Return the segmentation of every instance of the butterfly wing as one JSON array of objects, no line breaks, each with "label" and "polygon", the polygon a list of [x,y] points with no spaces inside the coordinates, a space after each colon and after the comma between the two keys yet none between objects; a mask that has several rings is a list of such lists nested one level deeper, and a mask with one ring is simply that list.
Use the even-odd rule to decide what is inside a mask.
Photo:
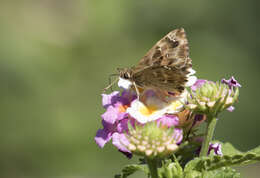
[{"label": "butterfly wing", "polygon": [[174,67],[153,66],[151,66],[134,74],[133,77],[134,81],[136,85],[142,88],[151,88],[158,89],[175,92],[180,92],[180,93],[184,90],[185,84],[187,81],[187,71],[180,70]]},{"label": "butterfly wing", "polygon": [[189,52],[188,41],[184,29],[180,28],[172,31],[155,44],[148,52],[140,61],[137,66],[133,68],[134,74],[133,78],[137,85],[141,87],[150,87],[163,89],[169,91],[177,91],[181,92],[184,88],[184,86],[187,81],[187,76],[189,73],[188,69],[192,67],[191,60],[189,57]]},{"label": "butterfly wing", "polygon": [[158,65],[163,66],[169,66],[179,68],[181,68],[185,66],[187,67],[191,67],[191,60],[189,57],[189,50],[188,41],[186,37],[186,34],[183,28],[181,28],[172,31],[165,36],[155,44],[139,62],[137,66],[135,68],[140,70],[147,67],[152,66]]}]

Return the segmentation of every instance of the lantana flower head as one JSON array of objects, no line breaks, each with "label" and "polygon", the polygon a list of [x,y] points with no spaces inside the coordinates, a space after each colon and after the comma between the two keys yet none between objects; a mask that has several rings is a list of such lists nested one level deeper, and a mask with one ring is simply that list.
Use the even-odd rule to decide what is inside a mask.
[{"label": "lantana flower head", "polygon": [[135,154],[140,155],[151,158],[156,157],[165,157],[170,155],[178,150],[178,144],[182,139],[182,130],[178,129],[174,129],[173,127],[169,128],[166,126],[161,123],[163,122],[159,122],[159,124],[155,122],[150,122],[142,126],[136,126],[134,129],[130,127],[129,134],[126,135],[130,143],[126,146],[131,152]]},{"label": "lantana flower head", "polygon": [[[154,123],[158,128],[154,130],[161,130],[162,133],[171,128],[172,131],[169,137],[173,145],[173,142],[176,146],[181,143],[183,136],[182,129],[178,128],[172,129],[179,124],[179,119],[176,113],[183,109],[183,104],[184,100],[183,97],[170,95],[166,97],[167,102],[162,100],[157,96],[155,91],[151,90],[144,91],[142,96],[143,96],[141,101],[138,100],[136,94],[131,90],[124,90],[122,93],[118,92],[113,92],[110,94],[102,94],[102,101],[103,105],[106,110],[102,117],[102,121],[103,129],[98,129],[95,139],[96,143],[102,148],[105,144],[111,140],[113,145],[117,147],[119,151],[129,156],[131,155],[132,151],[129,146],[133,132],[129,133],[129,126],[136,128],[137,126],[142,130],[141,128],[148,128],[144,125]],[[163,144],[167,142],[164,141],[166,137],[165,135],[164,138],[160,143]],[[169,146],[168,149],[174,149]],[[153,151],[153,156],[155,153]]]},{"label": "lantana flower head", "polygon": [[[131,155],[131,150],[129,150],[129,146],[130,142],[129,138],[132,136],[129,132],[129,125],[136,129],[137,125],[140,129],[142,127],[147,128],[144,124],[153,122],[158,128],[163,130],[162,132],[170,128],[174,129],[173,128],[179,124],[179,118],[172,113],[176,113],[183,107],[182,102],[179,101],[180,97],[172,96],[166,97],[169,102],[161,101],[154,91],[148,90],[143,93],[143,100],[142,100],[145,104],[138,100],[136,94],[131,90],[124,90],[122,93],[118,92],[113,92],[110,94],[102,94],[102,100],[103,106],[106,110],[102,116],[102,121],[103,129],[98,129],[95,139],[96,143],[102,148],[108,142],[112,139],[112,144],[117,147],[119,151],[129,156]],[[182,140],[182,129],[176,128],[172,132],[172,136],[171,140],[175,145],[179,144]],[[135,106],[137,102],[139,105]],[[161,142],[162,144],[165,142]]]},{"label": "lantana flower head", "polygon": [[213,115],[215,116],[220,112],[231,107],[237,100],[239,93],[239,92],[238,88],[232,87],[229,85],[225,83],[216,82],[216,83],[209,81],[204,80],[200,80],[196,82],[196,83],[192,88],[191,86],[190,94],[190,98],[189,96],[188,101],[187,108],[197,113],[204,113],[207,115]]}]

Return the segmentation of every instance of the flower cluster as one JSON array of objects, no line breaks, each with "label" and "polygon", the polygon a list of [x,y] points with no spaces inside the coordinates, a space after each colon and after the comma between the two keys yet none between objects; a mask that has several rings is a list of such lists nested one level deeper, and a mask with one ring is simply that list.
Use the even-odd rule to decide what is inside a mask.
[{"label": "flower cluster", "polygon": [[164,157],[171,154],[178,149],[178,144],[181,142],[182,138],[182,130],[178,129],[169,129],[167,124],[166,126],[160,123],[150,122],[143,126],[136,126],[135,128],[131,128],[127,137],[129,141],[129,145],[126,145],[129,150],[134,153],[138,155],[146,156],[151,157]]},{"label": "flower cluster", "polygon": [[202,80],[198,80],[194,86],[190,88],[190,95],[188,98],[188,103],[187,108],[196,112],[197,113],[203,113],[203,114],[216,116],[222,111],[226,109],[230,111],[233,111],[234,107],[232,106],[237,100],[239,93],[239,91],[237,87],[241,87],[241,85],[237,83],[237,82],[233,77],[229,80],[222,79],[222,83],[218,82],[215,83],[210,81]]},{"label": "flower cluster", "polygon": [[[96,135],[95,140],[99,147],[103,148],[105,144],[112,140],[112,144],[121,152],[130,157],[134,154],[149,157],[166,157],[178,151],[182,143],[187,142],[189,138],[189,134],[197,127],[206,120],[209,114],[216,114],[225,109],[233,110],[233,105],[238,96],[238,88],[240,85],[233,77],[228,80],[223,79],[221,83],[216,83],[204,80],[197,80],[194,76],[190,76],[192,81],[187,82],[189,85],[182,94],[177,94],[170,92],[163,92],[150,89],[142,90],[138,99],[136,92],[130,88],[131,84],[129,81],[119,80],[119,87],[126,86],[123,92],[115,91],[110,94],[102,94],[102,100],[103,106],[106,111],[102,116],[102,122],[103,128],[98,130]],[[214,150],[215,154],[221,154],[221,145],[215,144],[211,144],[208,151]]]},{"label": "flower cluster", "polygon": [[[173,128],[179,124],[179,120],[178,116],[172,114],[179,112],[183,106],[180,101],[179,98],[171,96],[167,98],[168,102],[160,100],[156,93],[151,90],[148,90],[143,93],[143,98],[142,102],[138,100],[136,95],[133,91],[129,90],[124,90],[121,95],[119,91],[116,91],[110,94],[103,94],[103,105],[106,111],[102,116],[102,121],[103,129],[98,129],[95,139],[96,143],[102,148],[108,142],[112,139],[112,144],[117,147],[119,151],[124,153],[129,157],[133,151],[131,145],[129,145],[131,140],[130,137],[134,137],[133,130],[130,133],[129,130],[130,126],[135,127],[139,127],[146,128],[147,123],[153,122],[157,124],[158,128],[162,128],[162,130],[166,130],[166,128],[172,128],[172,142],[176,144],[180,143],[182,139],[182,129],[178,128],[173,129]],[[151,137],[148,133],[147,137]],[[169,141],[165,139],[165,143]]]}]

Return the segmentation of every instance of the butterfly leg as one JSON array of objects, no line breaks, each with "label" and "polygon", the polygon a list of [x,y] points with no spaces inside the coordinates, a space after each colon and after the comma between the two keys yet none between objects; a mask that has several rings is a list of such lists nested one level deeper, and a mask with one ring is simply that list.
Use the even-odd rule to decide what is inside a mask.
[{"label": "butterfly leg", "polygon": [[[109,86],[112,82],[111,81],[111,76],[109,76]],[[113,91],[113,87],[112,89],[113,86],[110,87],[111,91],[112,93]]]},{"label": "butterfly leg", "polygon": [[138,88],[135,82],[133,82],[133,84],[135,88],[137,95],[138,100],[140,100],[140,93]]},{"label": "butterfly leg", "polygon": [[115,84],[119,79],[114,80],[112,83],[110,83],[105,89],[104,87],[103,94],[105,92]]}]

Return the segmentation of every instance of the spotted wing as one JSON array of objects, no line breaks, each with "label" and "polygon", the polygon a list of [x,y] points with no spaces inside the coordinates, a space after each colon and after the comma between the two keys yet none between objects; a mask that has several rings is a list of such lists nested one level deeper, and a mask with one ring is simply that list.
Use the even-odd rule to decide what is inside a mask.
[{"label": "spotted wing", "polygon": [[188,75],[190,73],[188,69],[192,67],[191,60],[189,57],[189,50],[188,43],[184,29],[180,28],[172,31],[155,44],[148,52],[140,61],[137,66],[133,68],[134,74],[133,79],[138,86],[145,88],[149,87],[161,89],[169,91],[176,91],[181,92],[184,88],[187,81]]},{"label": "spotted wing", "polygon": [[179,28],[181,29],[176,29],[172,31],[165,36],[155,44],[139,62],[138,65],[134,68],[137,72],[138,71],[142,70],[151,66],[165,66],[179,68],[183,68],[187,69],[191,67],[192,66],[191,61],[189,57],[189,52],[188,41],[186,37],[186,34],[183,28]]},{"label": "spotted wing", "polygon": [[142,88],[151,88],[164,90],[168,91],[177,92],[181,93],[184,90],[185,84],[187,81],[187,76],[188,72],[186,70],[182,70],[178,69],[175,67],[155,66],[151,66],[134,74],[133,79],[137,86],[141,87]]}]

